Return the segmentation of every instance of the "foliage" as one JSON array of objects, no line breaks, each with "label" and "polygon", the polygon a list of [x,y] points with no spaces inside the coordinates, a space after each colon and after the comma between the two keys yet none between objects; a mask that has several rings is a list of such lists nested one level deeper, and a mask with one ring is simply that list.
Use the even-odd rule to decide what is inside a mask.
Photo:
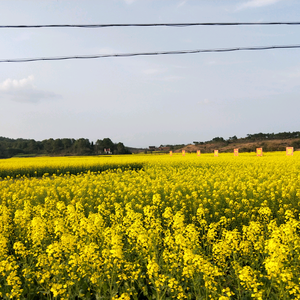
[{"label": "foliage", "polygon": [[298,140],[296,140],[292,142],[291,146],[295,148],[293,149],[300,149],[300,139]]},{"label": "foliage", "polygon": [[[300,138],[300,131],[295,131],[297,132],[290,132],[270,133],[265,133],[247,134],[247,136],[243,138],[238,138],[234,135],[235,136],[230,137],[226,140],[222,137],[216,137],[211,140],[204,142],[200,142],[194,141],[193,143],[196,145],[202,145],[206,143],[214,143],[218,142],[219,143],[223,143],[228,142],[226,143],[239,142],[243,142],[248,141],[246,142],[266,141],[278,139],[296,139]],[[277,149],[275,150],[269,149],[268,151],[282,151]],[[297,146],[298,145],[300,145],[298,141],[296,141],[296,143],[298,142]]]},{"label": "foliage", "polygon": [[110,148],[113,154],[130,154],[130,151],[120,142],[116,144],[112,142],[109,138],[105,138],[102,140],[97,140],[95,147],[92,141],[91,143],[88,139],[81,138],[77,139],[66,138],[60,139],[52,139],[52,138],[41,141],[36,141],[32,139],[29,140],[25,139],[12,139],[8,138],[0,137],[0,158],[6,158],[23,155],[33,154],[40,155],[38,154],[57,155],[83,155],[104,154],[104,148]]},{"label": "foliage", "polygon": [[291,139],[300,138],[300,131],[295,131],[297,132],[289,132],[271,133],[263,133],[251,134],[247,134],[246,140],[257,141],[263,140],[282,139]]},{"label": "foliage", "polygon": [[83,156],[79,157],[73,156],[71,157],[36,157],[32,158],[28,157],[24,158],[13,158],[2,160],[0,160],[0,179],[7,177],[15,178],[26,177],[36,177],[40,178],[46,174],[52,176],[53,174],[57,176],[61,174],[73,174],[75,175],[89,171],[94,172],[102,172],[106,170],[110,170],[119,169],[123,170],[128,169],[141,169],[145,160],[137,161],[130,160],[129,155],[124,158],[121,156],[111,157],[113,156]]},{"label": "foliage", "polygon": [[[300,299],[300,223],[299,218],[300,196],[300,155],[296,151],[293,157],[288,157],[282,152],[256,157],[253,153],[236,156],[225,154],[216,158],[211,155],[179,155],[103,157],[115,165],[143,164],[143,169],[133,170],[118,169],[74,175],[44,176],[40,178],[5,179],[0,182],[0,298],[5,299],[164,299]],[[75,168],[81,161],[71,160],[70,164]],[[62,170],[68,158],[59,160]],[[19,158],[19,171],[26,160]],[[52,160],[44,161],[45,172]],[[35,159],[38,167],[40,159]],[[90,164],[92,158],[86,158]],[[12,162],[18,164],[17,159]]]}]

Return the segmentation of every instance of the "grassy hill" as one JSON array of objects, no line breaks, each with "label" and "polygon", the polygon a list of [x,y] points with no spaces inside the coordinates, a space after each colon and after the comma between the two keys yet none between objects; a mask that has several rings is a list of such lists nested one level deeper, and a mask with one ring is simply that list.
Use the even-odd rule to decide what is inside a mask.
[{"label": "grassy hill", "polygon": [[256,148],[262,147],[264,151],[284,151],[288,147],[294,146],[294,150],[300,150],[300,139],[278,139],[274,140],[254,141],[248,141],[238,140],[234,142],[215,142],[200,144],[190,144],[183,147],[174,151],[176,154],[184,150],[188,153],[191,152],[195,152],[200,149],[202,153],[210,153],[214,150],[219,150],[219,152],[233,152],[233,149],[238,148],[240,152],[252,152],[256,151]]}]

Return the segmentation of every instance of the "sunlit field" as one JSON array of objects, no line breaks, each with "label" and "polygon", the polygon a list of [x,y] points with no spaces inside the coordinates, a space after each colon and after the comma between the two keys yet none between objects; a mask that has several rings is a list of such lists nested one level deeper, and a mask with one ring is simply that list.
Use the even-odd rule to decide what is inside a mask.
[{"label": "sunlit field", "polygon": [[138,169],[142,167],[142,163],[146,161],[145,159],[135,158],[131,156],[126,156],[86,156],[52,157],[45,157],[23,158],[0,159],[0,178],[10,177],[17,178],[24,176],[29,177],[41,177],[46,174],[48,175],[73,174],[77,175],[78,174],[89,171],[94,172],[101,172],[107,170],[119,169],[124,170],[129,168]]},{"label": "sunlit field", "polygon": [[28,158],[19,158],[0,160],[0,258],[0,299],[161,299],[300,299],[300,223],[299,219],[300,199],[300,153],[296,152],[290,158],[283,152],[275,152],[257,158],[255,153],[240,154],[237,158],[230,154],[219,154],[219,158],[210,154],[167,155],[137,155],[104,157]]}]

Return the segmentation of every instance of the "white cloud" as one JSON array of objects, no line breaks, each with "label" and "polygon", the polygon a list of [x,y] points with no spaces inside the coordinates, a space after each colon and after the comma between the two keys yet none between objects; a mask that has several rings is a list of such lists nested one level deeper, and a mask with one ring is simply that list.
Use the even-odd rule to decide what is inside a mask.
[{"label": "white cloud", "polygon": [[255,8],[271,5],[283,0],[250,0],[238,6],[238,10],[243,9],[251,8]]},{"label": "white cloud", "polygon": [[36,103],[42,100],[59,97],[55,93],[39,90],[34,84],[34,77],[35,76],[31,75],[26,78],[20,79],[18,80],[9,78],[0,83],[0,99],[6,99],[19,102]]},{"label": "white cloud", "polygon": [[25,78],[18,80],[13,80],[9,78],[4,81],[5,82],[0,83],[0,90],[3,91],[8,91],[14,89],[19,89],[23,88],[27,86],[31,86],[35,76],[31,75],[26,78]]}]

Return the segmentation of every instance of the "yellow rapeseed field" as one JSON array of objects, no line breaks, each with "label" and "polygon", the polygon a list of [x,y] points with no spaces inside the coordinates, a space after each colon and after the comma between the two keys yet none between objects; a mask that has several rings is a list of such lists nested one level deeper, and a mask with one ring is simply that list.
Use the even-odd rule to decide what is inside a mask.
[{"label": "yellow rapeseed field", "polygon": [[177,155],[138,155],[109,157],[45,158],[8,159],[0,161],[0,262],[0,299],[114,299],[166,299],[300,299],[300,153],[295,152],[293,157],[287,157],[283,151],[258,157],[253,153],[236,156],[232,154],[220,154],[218,158],[210,154],[204,154],[199,157],[195,154]]}]

